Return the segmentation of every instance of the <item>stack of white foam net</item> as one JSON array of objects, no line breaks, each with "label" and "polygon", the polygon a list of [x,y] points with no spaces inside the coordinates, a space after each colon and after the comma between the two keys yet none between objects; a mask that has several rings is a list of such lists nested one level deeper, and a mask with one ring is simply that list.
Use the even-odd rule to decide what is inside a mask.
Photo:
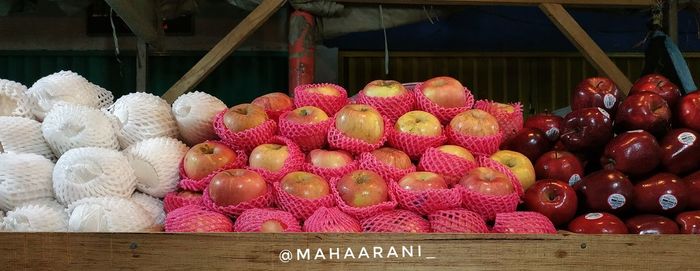
[{"label": "stack of white foam net", "polygon": [[158,199],[143,193],[135,192],[131,198],[132,201],[136,203],[140,206],[145,210],[146,210],[155,225],[163,225],[166,215],[164,209],[163,202]]},{"label": "stack of white foam net", "polygon": [[25,153],[0,153],[0,209],[7,211],[11,210],[26,202],[42,199],[53,199],[52,178],[52,174],[54,167],[53,162],[40,155]]},{"label": "stack of white foam net", "polygon": [[109,108],[109,112],[118,119],[120,127],[117,132],[117,135],[122,148],[126,148],[131,145],[146,139],[158,137],[169,137],[176,138],[178,134],[177,126],[174,118],[172,114],[170,105],[164,100],[157,96],[146,93],[131,93],[120,98]]},{"label": "stack of white foam net", "polygon": [[183,141],[192,146],[210,139],[217,138],[212,125],[213,118],[220,112],[228,108],[226,104],[217,98],[209,94],[201,92],[191,92],[181,96],[172,104],[172,111],[175,117]]},{"label": "stack of white foam net", "polygon": [[41,155],[55,162],[56,158],[44,139],[41,129],[41,123],[34,120],[20,117],[4,117],[0,117],[0,152],[31,153]]},{"label": "stack of white foam net", "polygon": [[180,179],[178,166],[188,149],[186,145],[174,138],[160,137],[157,138],[147,139],[132,145],[123,151],[135,173],[137,180],[136,186],[138,190],[153,196],[161,198],[165,196],[168,192],[174,191]]},{"label": "stack of white foam net", "polygon": [[61,71],[42,78],[37,81],[27,90],[34,101],[33,113],[38,119],[43,120],[47,113],[57,104],[63,103],[84,105],[90,107],[99,109],[108,107],[112,104],[114,97],[110,92],[96,85],[91,83],[83,77],[71,71]]},{"label": "stack of white foam net", "polygon": [[68,150],[83,147],[98,147],[119,150],[119,145],[112,122],[106,113],[97,109],[81,105],[67,104],[62,104],[54,107],[46,116],[42,124],[42,131],[45,139],[57,157],[59,157]]},{"label": "stack of white foam net", "polygon": [[12,116],[28,118],[34,118],[32,111],[32,103],[27,92],[26,86],[16,82],[3,79],[0,79],[0,116]]},{"label": "stack of white foam net", "polygon": [[82,199],[68,206],[69,219],[68,226],[68,231],[89,232],[138,232],[147,231],[155,225],[152,216],[142,207],[134,201],[127,198],[115,197],[93,197]]},{"label": "stack of white foam net", "polygon": [[2,219],[4,230],[8,231],[23,232],[64,232],[68,230],[68,214],[63,206],[53,200],[38,200],[36,201],[28,202],[7,213],[7,215]]}]

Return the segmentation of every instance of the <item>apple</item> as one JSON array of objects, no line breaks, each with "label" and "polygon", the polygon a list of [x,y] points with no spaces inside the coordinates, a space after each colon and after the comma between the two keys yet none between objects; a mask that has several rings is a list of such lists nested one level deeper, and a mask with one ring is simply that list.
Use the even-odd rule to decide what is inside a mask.
[{"label": "apple", "polygon": [[453,155],[468,161],[475,162],[476,162],[476,160],[471,152],[465,148],[455,145],[443,145],[436,148],[439,151],[448,154]]},{"label": "apple", "polygon": [[553,143],[558,141],[562,130],[564,125],[564,119],[560,116],[559,116],[546,112],[534,115],[527,118],[524,123],[524,128],[534,128],[539,130],[545,133],[546,137]]},{"label": "apple", "polygon": [[315,87],[307,88],[304,90],[310,93],[321,95],[338,97],[342,95],[340,91],[337,89],[331,86],[325,85]]},{"label": "apple", "polygon": [[460,185],[467,189],[481,194],[495,196],[506,196],[514,193],[515,189],[513,184],[507,175],[494,169],[483,167],[478,167],[471,170],[464,175],[459,182]]},{"label": "apple", "polygon": [[438,118],[428,112],[422,111],[410,111],[399,117],[395,125],[396,131],[403,133],[411,134],[419,136],[428,136],[433,137],[442,135],[442,127]]},{"label": "apple", "polygon": [[330,194],[330,190],[328,182],[324,178],[312,173],[297,171],[286,174],[281,180],[280,184],[283,190],[288,193],[297,197],[312,200],[321,198]]},{"label": "apple", "polygon": [[403,169],[407,169],[411,167],[412,163],[410,157],[404,152],[394,148],[388,147],[383,147],[378,149],[371,152],[372,155],[378,160],[384,164],[396,168]]},{"label": "apple", "polygon": [[223,118],[224,125],[232,132],[238,132],[259,126],[269,119],[268,118],[267,114],[263,108],[257,105],[251,104],[239,104],[227,110]]},{"label": "apple", "polygon": [[362,90],[363,94],[369,97],[391,97],[400,96],[408,94],[408,92],[404,86],[400,82],[392,80],[374,80],[366,85],[364,89]]},{"label": "apple", "polygon": [[213,172],[222,168],[228,164],[236,160],[237,156],[236,152],[227,146],[218,142],[206,141],[206,142],[198,144],[189,149],[184,156],[183,166],[186,176],[195,180],[199,180],[209,175]]},{"label": "apple", "polygon": [[548,179],[538,181],[525,191],[523,198],[524,204],[527,210],[538,212],[544,215],[551,220],[553,224],[557,226],[562,225],[572,220],[576,213],[578,201],[576,193],[573,188],[564,182],[558,180]]},{"label": "apple", "polygon": [[379,143],[384,134],[384,121],[380,113],[374,108],[368,105],[360,104],[351,104],[343,107],[335,116],[335,126],[341,133],[348,137],[353,138],[372,144]]},{"label": "apple", "polygon": [[688,194],[690,195],[687,208],[689,209],[700,210],[700,197],[696,196],[700,194],[700,171],[696,171],[696,172],[687,176],[683,177],[683,182],[685,183],[688,190]]},{"label": "apple", "polygon": [[300,124],[304,124],[308,125],[323,122],[329,118],[327,114],[321,109],[317,107],[311,106],[302,106],[304,107],[297,108],[293,110],[285,116],[285,119],[293,123]]},{"label": "apple", "polygon": [[551,179],[560,180],[566,182],[572,186],[579,181],[584,174],[584,169],[582,164],[578,158],[572,153],[564,151],[551,151],[544,154],[538,158],[534,166],[537,179]]},{"label": "apple", "polygon": [[662,216],[656,215],[638,215],[627,219],[626,223],[625,223],[627,227],[630,234],[679,234],[679,228],[677,224],[672,220],[668,218]]},{"label": "apple", "polygon": [[450,108],[459,107],[464,107],[467,102],[467,97],[463,85],[457,80],[453,78],[445,76],[436,77],[423,82],[421,89],[424,96],[434,103],[442,107]]},{"label": "apple", "polygon": [[249,201],[264,195],[268,192],[267,182],[257,173],[253,171],[245,169],[230,169],[219,173],[213,177],[209,185],[208,190],[209,196],[217,205],[222,206],[236,205],[243,202]]},{"label": "apple", "polygon": [[270,219],[262,223],[260,227],[260,232],[263,233],[278,233],[285,232],[286,228],[280,221],[274,219]]},{"label": "apple", "polygon": [[498,112],[502,112],[510,114],[515,112],[515,107],[509,104],[494,102],[493,105],[495,107],[495,111]]},{"label": "apple", "polygon": [[683,211],[687,205],[689,197],[694,196],[688,194],[688,190],[686,185],[678,176],[668,173],[659,173],[635,185],[635,194],[636,198],[634,202],[635,207],[639,212],[666,215],[672,215]]},{"label": "apple", "polygon": [[252,168],[258,168],[267,170],[273,172],[279,172],[284,166],[286,161],[290,154],[287,146],[278,144],[263,144],[254,148],[251,153],[249,157],[249,166]]},{"label": "apple", "polygon": [[460,134],[474,136],[492,136],[499,133],[499,125],[497,119],[493,116],[485,111],[478,109],[469,109],[455,116],[450,122],[451,129]]},{"label": "apple", "polygon": [[267,111],[276,111],[291,110],[293,107],[293,102],[291,98],[287,94],[280,92],[272,92],[274,93],[269,93],[259,97],[255,98],[251,103],[252,104],[257,105],[261,107]]},{"label": "apple", "polygon": [[538,129],[532,128],[523,128],[510,139],[504,143],[501,147],[503,149],[515,151],[523,154],[532,161],[536,161],[542,154],[552,149],[552,144],[546,136],[545,133]]},{"label": "apple", "polygon": [[564,127],[562,132],[560,138],[567,150],[572,151],[589,151],[598,149],[602,147],[612,139],[613,135],[613,122],[608,112],[600,108],[586,108],[573,111],[566,115],[564,119]]},{"label": "apple", "polygon": [[597,107],[602,108],[610,114],[614,115],[620,102],[624,99],[624,95],[618,88],[612,80],[608,78],[598,77],[586,78],[576,86],[573,91],[571,97],[571,107],[572,111],[575,111],[586,108]]},{"label": "apple", "polygon": [[443,177],[437,174],[432,172],[419,171],[417,172],[412,172],[407,174],[398,181],[399,187],[405,190],[412,191],[423,191],[433,189],[447,189],[448,187],[446,182]]},{"label": "apple", "polygon": [[618,170],[629,175],[640,176],[652,172],[660,163],[660,157],[661,149],[654,136],[646,131],[638,130],[623,133],[611,140],[606,147],[600,161],[605,168]]},{"label": "apple", "polygon": [[379,175],[373,171],[365,170],[355,170],[343,176],[336,184],[336,188],[342,200],[351,207],[366,207],[376,205],[385,202],[389,200],[388,187],[386,181]]},{"label": "apple", "polygon": [[678,103],[675,112],[677,123],[682,127],[688,128],[700,133],[700,91],[696,91],[690,93],[683,97],[681,99]]},{"label": "apple", "polygon": [[524,155],[520,153],[514,151],[506,150],[501,150],[491,155],[491,159],[496,161],[509,168],[517,178],[521,185],[524,191],[525,190],[535,183],[536,177],[535,170],[533,165],[531,161]]},{"label": "apple", "polygon": [[631,181],[622,173],[618,171],[609,169],[604,169],[592,173],[584,177],[580,182],[576,183],[573,187],[577,192],[578,197],[583,207],[590,211],[599,211],[617,214],[622,214],[631,209],[635,198],[635,188]]},{"label": "apple", "polygon": [[694,171],[700,169],[700,134],[690,129],[681,128],[669,131],[661,141],[660,143],[661,151],[661,163],[667,172],[678,175],[684,175]]},{"label": "apple", "polygon": [[670,129],[671,121],[671,109],[663,97],[655,93],[649,92],[641,92],[630,96],[619,106],[615,120],[615,127],[617,131],[644,130],[658,136],[665,134]]},{"label": "apple", "polygon": [[307,157],[307,161],[313,165],[320,168],[327,168],[331,169],[344,167],[348,165],[353,162],[353,158],[348,152],[341,150],[328,150],[316,149],[310,151]]},{"label": "apple", "polygon": [[700,234],[700,211],[689,211],[678,214],[675,219],[676,223],[680,226],[680,233],[685,234]]},{"label": "apple", "polygon": [[569,223],[568,230],[575,233],[590,234],[627,234],[628,230],[624,222],[614,215],[607,213],[587,213],[576,218]]},{"label": "apple", "polygon": [[636,81],[630,90],[629,95],[634,95],[638,93],[645,92],[652,92],[658,94],[663,97],[669,106],[673,108],[681,97],[681,93],[679,87],[673,83],[667,78],[662,75],[658,74],[649,74],[643,76]]}]

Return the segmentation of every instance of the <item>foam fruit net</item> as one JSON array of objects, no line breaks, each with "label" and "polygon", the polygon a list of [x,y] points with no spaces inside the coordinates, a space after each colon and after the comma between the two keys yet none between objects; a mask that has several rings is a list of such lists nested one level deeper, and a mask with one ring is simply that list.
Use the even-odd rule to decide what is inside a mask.
[{"label": "foam fruit net", "polygon": [[390,182],[390,186],[396,197],[399,206],[403,209],[415,212],[422,215],[426,215],[441,210],[457,208],[461,205],[461,192],[457,189],[433,189],[422,191],[409,191],[402,188],[400,186],[397,182]]},{"label": "foam fruit net", "polygon": [[46,116],[42,124],[42,132],[45,139],[57,157],[71,149],[83,147],[98,147],[118,150],[120,146],[111,120],[105,113],[97,109],[79,105],[74,105],[65,104],[55,106]]},{"label": "foam fruit net", "polygon": [[291,213],[284,211],[272,209],[250,209],[243,212],[236,220],[234,224],[234,232],[260,232],[262,224],[270,220],[275,220],[281,223],[284,230],[284,232],[301,232],[301,227],[298,221]]},{"label": "foam fruit net", "polygon": [[68,225],[69,231],[88,232],[140,232],[145,231],[153,227],[154,221],[145,209],[129,198],[115,197],[93,197],[81,199],[73,203],[68,206],[68,212],[70,216]]},{"label": "foam fruit net", "polygon": [[172,112],[174,116],[181,136],[184,142],[191,146],[198,144],[207,140],[213,140],[217,138],[213,128],[213,118],[220,112],[227,109],[226,104],[219,99],[209,94],[202,92],[196,91],[182,95],[172,103]]},{"label": "foam fruit net", "polygon": [[160,137],[169,137],[176,138],[178,135],[177,125],[169,104],[160,97],[147,93],[138,92],[129,94],[121,97],[109,108],[109,112],[118,120],[119,127],[117,135],[122,148],[126,148],[131,145],[146,139]]},{"label": "foam fruit net", "polygon": [[398,204],[393,194],[390,190],[388,192],[389,196],[389,200],[375,205],[364,207],[354,207],[347,204],[342,198],[339,193],[337,189],[337,182],[339,181],[338,177],[330,180],[331,189],[337,205],[341,211],[354,217],[360,220],[370,217],[383,212],[395,209]]},{"label": "foam fruit net", "polygon": [[7,215],[4,219],[0,219],[0,224],[4,224],[6,230],[16,232],[64,232],[68,230],[68,215],[65,211],[63,206],[52,200],[40,200],[26,203],[7,213]]},{"label": "foam fruit net", "polygon": [[369,143],[359,139],[349,137],[345,135],[339,130],[336,128],[334,123],[330,126],[327,138],[330,148],[345,150],[349,152],[354,154],[358,154],[364,152],[370,152],[374,150],[378,149],[383,146],[387,139],[387,132],[391,127],[388,121],[384,121],[385,128],[382,137],[378,142],[374,143]]},{"label": "foam fruit net", "polygon": [[479,214],[463,209],[452,209],[450,210],[442,210],[431,213],[428,217],[432,231],[436,233],[488,233],[489,230],[483,218]]},{"label": "foam fruit net", "polygon": [[[330,116],[334,115],[339,110],[348,103],[347,92],[343,87],[333,84],[309,84],[297,86],[294,90],[294,98],[293,98],[295,107],[298,108],[305,106],[314,106],[320,108]],[[340,94],[340,96],[332,96],[313,93],[308,91],[309,88],[330,87],[336,89]]]},{"label": "foam fruit net", "polygon": [[0,152],[32,153],[41,155],[52,161],[56,161],[56,157],[43,137],[40,123],[34,120],[20,117],[0,117],[0,147]]},{"label": "foam fruit net", "polygon": [[503,132],[504,142],[508,140],[517,134],[523,127],[524,121],[522,108],[522,104],[520,102],[508,104],[514,108],[514,112],[510,113],[504,111],[500,109],[496,106],[496,102],[487,100],[479,100],[475,102],[474,108],[482,110],[487,112],[494,116],[498,120],[499,128]]},{"label": "foam fruit net", "polygon": [[292,214],[296,218],[302,221],[311,216],[319,207],[332,207],[336,205],[333,195],[330,194],[320,198],[311,200],[295,196],[284,191],[280,182],[276,182],[274,185],[277,204],[279,208]]},{"label": "foam fruit net", "polygon": [[[243,150],[236,150],[236,159],[231,162],[220,169],[215,171],[211,173],[207,176],[201,179],[197,180],[188,177],[184,169],[184,161],[180,162],[179,169],[181,179],[179,185],[182,189],[193,191],[203,191],[209,184],[214,176],[223,171],[230,169],[239,168],[243,168],[247,163],[248,157]],[[215,142],[227,145],[225,142],[215,141],[210,142]]]},{"label": "foam fruit net", "polygon": [[372,97],[366,96],[361,90],[356,97],[356,103],[369,105],[375,108],[381,114],[387,117],[387,119],[393,122],[395,121],[404,114],[414,109],[415,107],[415,98],[412,92],[407,92],[405,95],[389,97]]},{"label": "foam fruit net", "polygon": [[445,126],[445,131],[449,143],[452,144],[461,146],[467,149],[474,154],[477,155],[489,156],[499,150],[499,147],[502,142],[503,134],[500,130],[496,135],[486,136],[476,136],[464,135],[452,130],[449,126]]},{"label": "foam fruit net", "polygon": [[404,152],[411,157],[411,159],[417,160],[423,155],[428,148],[441,146],[445,143],[447,139],[445,135],[435,136],[423,136],[410,134],[401,132],[391,128],[388,132],[388,144],[391,146]]},{"label": "foam fruit net", "polygon": [[546,216],[536,212],[512,212],[508,213],[500,213],[496,215],[494,226],[491,232],[498,233],[529,234],[556,234],[555,226],[552,223]]},{"label": "foam fruit net", "polygon": [[273,172],[263,168],[255,168],[248,166],[247,169],[254,171],[261,175],[266,181],[270,183],[274,183],[278,182],[286,175],[291,172],[300,170],[302,165],[304,162],[304,154],[294,142],[288,139],[283,137],[275,136],[267,143],[271,143],[288,146],[287,147],[289,154],[288,158],[285,160],[284,164],[280,170],[276,172]]},{"label": "foam fruit net", "polygon": [[169,213],[179,208],[190,205],[202,205],[202,195],[200,194],[196,196],[190,196],[186,197],[179,194],[178,191],[174,191],[167,194],[166,195],[163,200],[164,207],[165,213]]},{"label": "foam fruit net", "polygon": [[463,159],[457,156],[443,152],[435,148],[428,148],[419,162],[417,170],[433,172],[441,175],[450,186],[458,183],[462,176],[474,168],[478,167],[477,163]]},{"label": "foam fruit net", "polygon": [[0,79],[0,116],[12,116],[33,119],[34,117],[32,110],[32,101],[28,95],[26,86],[10,80]]},{"label": "foam fruit net", "polygon": [[327,208],[325,207],[321,207],[304,221],[303,230],[305,232],[317,232],[340,233],[362,232],[362,227],[360,222],[351,216],[346,214],[336,207]]},{"label": "foam fruit net", "polygon": [[367,152],[361,154],[359,159],[360,165],[360,169],[370,170],[378,174],[384,178],[388,182],[398,181],[401,178],[407,174],[416,171],[416,167],[413,165],[406,169],[400,169],[386,164],[376,158],[373,154]]},{"label": "foam fruit net", "polygon": [[54,163],[40,155],[32,154],[0,153],[0,210],[8,211],[26,202],[41,199],[49,199],[53,198],[52,175],[54,168]]},{"label": "foam fruit net", "polygon": [[251,200],[234,205],[222,206],[219,205],[214,202],[209,195],[208,188],[204,190],[202,197],[202,202],[204,206],[211,210],[224,214],[231,216],[237,216],[244,212],[245,210],[259,208],[265,208],[274,206],[275,202],[273,190],[272,186],[268,185],[267,193],[261,196]]},{"label": "foam fruit net", "polygon": [[430,233],[430,226],[429,222],[420,216],[412,212],[404,210],[393,210],[391,211],[386,211],[365,219],[361,223],[364,232],[379,232],[402,233]]},{"label": "foam fruit net", "polygon": [[233,232],[233,223],[228,217],[222,214],[208,210],[205,207],[197,205],[189,205],[177,209],[167,214],[164,227],[166,232]]},{"label": "foam fruit net", "polygon": [[[145,140],[132,145],[123,152],[134,169],[137,180],[136,186],[138,190],[155,197],[162,198],[169,192],[175,190],[180,179],[178,168],[172,167],[181,161],[188,150],[187,146],[175,138],[160,137]],[[150,172],[155,173],[153,177]]]},{"label": "foam fruit net", "polygon": [[291,112],[284,112],[281,116],[278,123],[279,125],[279,134],[294,141],[298,145],[302,151],[307,152],[314,149],[320,149],[325,145],[328,131],[334,120],[331,118],[321,122],[313,124],[297,124],[286,119],[286,116]]},{"label": "foam fruit net", "polygon": [[492,221],[498,213],[513,212],[515,211],[520,200],[520,195],[522,192],[522,188],[519,183],[519,182],[512,172],[497,162],[485,157],[478,157],[481,166],[494,169],[507,175],[513,184],[515,190],[512,194],[501,196],[485,195],[465,188],[461,186],[457,186],[462,192],[463,207],[479,214],[487,221]]},{"label": "foam fruit net", "polygon": [[474,104],[474,97],[469,89],[465,87],[464,89],[466,94],[467,99],[466,104],[462,107],[457,107],[449,108],[443,107],[433,102],[426,97],[422,91],[423,85],[422,83],[416,85],[413,92],[415,97],[417,106],[420,110],[425,111],[432,114],[438,118],[443,124],[449,123],[454,117],[460,113],[472,108]]},{"label": "foam fruit net", "polygon": [[35,101],[33,111],[34,115],[41,121],[45,116],[55,105],[65,103],[83,105],[98,109],[106,108],[112,105],[114,97],[112,93],[96,85],[91,83],[83,77],[71,71],[62,71],[46,76],[38,80],[28,89],[28,93],[32,100]]},{"label": "foam fruit net", "polygon": [[153,221],[155,225],[163,225],[166,215],[164,209],[163,202],[159,199],[151,196],[147,194],[137,192],[132,195],[131,200],[136,203],[144,209],[149,215]]},{"label": "foam fruit net", "polygon": [[275,134],[277,130],[277,126],[274,120],[269,119],[260,125],[256,127],[233,133],[224,125],[223,118],[227,110],[223,110],[215,118],[213,122],[215,132],[222,140],[235,149],[241,149],[250,152],[256,147],[269,141]]},{"label": "foam fruit net", "polygon": [[351,163],[343,167],[337,168],[325,168],[314,166],[311,162],[307,162],[302,165],[302,170],[308,172],[313,173],[322,177],[326,179],[326,180],[330,180],[334,178],[340,178],[346,174],[351,172],[359,168],[359,163],[357,160],[353,160]]}]

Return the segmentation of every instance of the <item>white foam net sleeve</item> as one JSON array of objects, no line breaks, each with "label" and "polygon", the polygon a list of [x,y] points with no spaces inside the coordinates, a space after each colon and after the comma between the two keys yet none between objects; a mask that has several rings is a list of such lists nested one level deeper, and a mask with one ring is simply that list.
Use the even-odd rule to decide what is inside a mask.
[{"label": "white foam net sleeve", "polygon": [[65,232],[68,228],[68,214],[63,206],[52,200],[41,200],[28,203],[20,206],[13,210],[8,212],[6,216],[2,220],[6,231],[21,232]]},{"label": "white foam net sleeve", "polygon": [[92,197],[82,199],[68,206],[69,219],[68,226],[68,231],[79,232],[141,232],[146,231],[153,226],[153,220],[146,210],[129,198],[113,197]]},{"label": "white foam net sleeve", "polygon": [[0,116],[0,153],[6,152],[25,153],[33,153],[43,156],[55,162],[56,158],[43,136],[41,129],[41,123],[35,120],[19,117],[10,117]]},{"label": "white foam net sleeve", "polygon": [[139,92],[129,94],[121,97],[109,108],[109,112],[118,119],[119,127],[117,135],[122,148],[124,149],[133,144],[149,138],[162,137],[167,137],[178,138],[178,133],[177,126],[169,104],[160,97],[147,93]]},{"label": "white foam net sleeve", "polygon": [[15,208],[23,203],[40,199],[50,199],[54,197],[52,186],[52,174],[54,167],[53,162],[40,155],[25,153],[2,153],[0,156],[0,209],[7,211]]},{"label": "white foam net sleeve", "polygon": [[136,183],[136,178],[127,158],[123,154],[116,150],[92,147],[72,149],[65,153],[57,162],[53,172],[53,186],[56,197],[60,203],[67,205],[84,198],[106,196],[129,197],[134,192]]},{"label": "white foam net sleeve", "polygon": [[10,80],[0,79],[0,116],[11,116],[28,118],[33,119],[34,115],[32,112],[32,105],[31,100],[27,92],[27,87],[19,83]]},{"label": "white foam net sleeve", "polygon": [[112,122],[106,114],[106,113],[97,109],[79,105],[63,104],[65,105],[56,106],[47,114],[42,124],[42,132],[45,139],[57,157],[59,157],[68,150],[83,147],[99,147],[118,150],[119,144]]},{"label": "white foam net sleeve", "polygon": [[123,151],[135,173],[137,180],[136,186],[138,190],[155,197],[162,198],[168,193],[175,190],[180,179],[179,170],[179,164],[182,159],[188,150],[188,147],[177,139],[164,137],[160,137],[145,140],[132,145]]},{"label": "white foam net sleeve", "polygon": [[136,192],[132,196],[132,200],[146,210],[147,212],[153,220],[155,225],[163,225],[165,220],[166,215],[164,210],[163,203],[160,199],[153,197],[143,193]]},{"label": "white foam net sleeve", "polygon": [[216,139],[217,137],[213,128],[212,120],[218,113],[228,108],[226,104],[219,99],[209,94],[202,92],[190,92],[179,97],[172,105],[172,111],[174,115],[182,138],[184,142],[191,146],[195,145],[210,139]]},{"label": "white foam net sleeve", "polygon": [[70,104],[77,104],[99,109],[111,105],[114,96],[108,91],[96,85],[91,83],[86,79],[78,74],[71,71],[61,71],[56,73],[46,76],[38,80],[29,88],[28,92],[33,101],[33,113],[39,120],[43,120],[46,114],[57,104],[67,103]]}]

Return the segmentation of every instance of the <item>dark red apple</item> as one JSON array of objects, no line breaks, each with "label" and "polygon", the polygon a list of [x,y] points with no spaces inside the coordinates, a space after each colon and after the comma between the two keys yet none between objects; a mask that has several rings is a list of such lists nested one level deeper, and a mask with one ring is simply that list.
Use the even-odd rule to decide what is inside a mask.
[{"label": "dark red apple", "polygon": [[615,120],[615,127],[617,131],[645,130],[657,136],[661,136],[667,132],[670,128],[671,122],[671,110],[668,104],[663,97],[655,93],[649,92],[643,92],[630,96],[619,106]]},{"label": "dark red apple", "polygon": [[576,86],[573,91],[571,97],[571,109],[574,111],[585,108],[595,107],[599,107],[604,109],[613,115],[617,112],[617,107],[624,98],[624,95],[618,88],[610,78],[594,77],[585,79]]},{"label": "dark red apple", "polygon": [[608,112],[600,108],[586,108],[573,111],[564,118],[564,127],[560,138],[566,149],[573,152],[580,151],[589,151],[601,148],[613,138],[613,123]]},{"label": "dark red apple", "polygon": [[579,200],[584,208],[589,211],[596,211],[609,212],[615,214],[622,214],[631,209],[634,201],[634,186],[628,178],[622,173],[615,170],[606,169],[594,172],[586,176],[578,183],[573,186],[577,193]]},{"label": "dark red apple", "polygon": [[531,161],[535,161],[544,153],[548,151],[552,148],[552,144],[548,139],[545,133],[536,128],[523,128],[514,136],[509,140],[503,144],[502,149],[516,151],[526,156]]},{"label": "dark red apple", "polygon": [[538,114],[529,117],[525,120],[524,125],[525,128],[533,128],[538,129],[545,133],[550,142],[557,142],[560,136],[560,133],[563,127],[564,119],[560,116],[559,116],[546,112]]},{"label": "dark red apple", "polygon": [[671,215],[676,214],[684,210],[687,206],[689,195],[685,184],[678,176],[668,173],[659,173],[635,185],[635,197],[634,204],[638,212],[666,215]]},{"label": "dark red apple", "polygon": [[688,203],[687,208],[693,210],[700,210],[700,196],[700,170],[683,178],[683,182],[685,183],[688,190],[688,194],[690,195]]},{"label": "dark red apple", "polygon": [[677,122],[681,127],[688,128],[700,133],[700,91],[697,91],[690,93],[680,99],[675,109],[675,115]]},{"label": "dark red apple", "polygon": [[630,234],[679,234],[679,228],[677,224],[672,220],[663,216],[657,215],[637,215],[626,220],[626,225]]},{"label": "dark red apple", "polygon": [[545,180],[540,180],[526,190],[523,198],[525,206],[528,210],[538,212],[544,215],[550,219],[554,225],[562,225],[570,221],[575,216],[578,202],[576,193],[567,183],[557,180],[547,179]]},{"label": "dark red apple", "polygon": [[660,142],[661,152],[661,162],[664,168],[667,172],[681,176],[694,171],[700,169],[700,134],[692,130],[684,128],[670,130]]},{"label": "dark red apple", "polygon": [[587,213],[576,218],[569,223],[568,230],[575,233],[592,234],[627,234],[628,232],[627,228],[623,221],[614,215],[607,213]]},{"label": "dark red apple", "polygon": [[662,75],[658,74],[650,74],[643,76],[636,81],[632,87],[629,93],[630,96],[638,93],[645,92],[652,92],[658,94],[663,97],[671,108],[673,108],[681,97],[681,93],[679,87],[673,83],[667,78]]},{"label": "dark red apple", "polygon": [[543,154],[536,162],[534,166],[537,178],[538,179],[551,179],[560,180],[568,183],[569,185],[573,185],[579,181],[580,181],[584,173],[584,169],[582,164],[578,158],[572,153],[564,151],[550,151]]},{"label": "dark red apple", "polygon": [[661,149],[654,136],[646,131],[638,130],[623,133],[611,140],[606,146],[601,160],[601,164],[604,168],[611,169],[615,169],[629,175],[638,176],[652,172],[660,163],[660,157]]},{"label": "dark red apple", "polygon": [[680,226],[680,233],[685,234],[700,234],[700,209],[695,211],[689,211],[678,214],[675,219],[676,223]]}]

